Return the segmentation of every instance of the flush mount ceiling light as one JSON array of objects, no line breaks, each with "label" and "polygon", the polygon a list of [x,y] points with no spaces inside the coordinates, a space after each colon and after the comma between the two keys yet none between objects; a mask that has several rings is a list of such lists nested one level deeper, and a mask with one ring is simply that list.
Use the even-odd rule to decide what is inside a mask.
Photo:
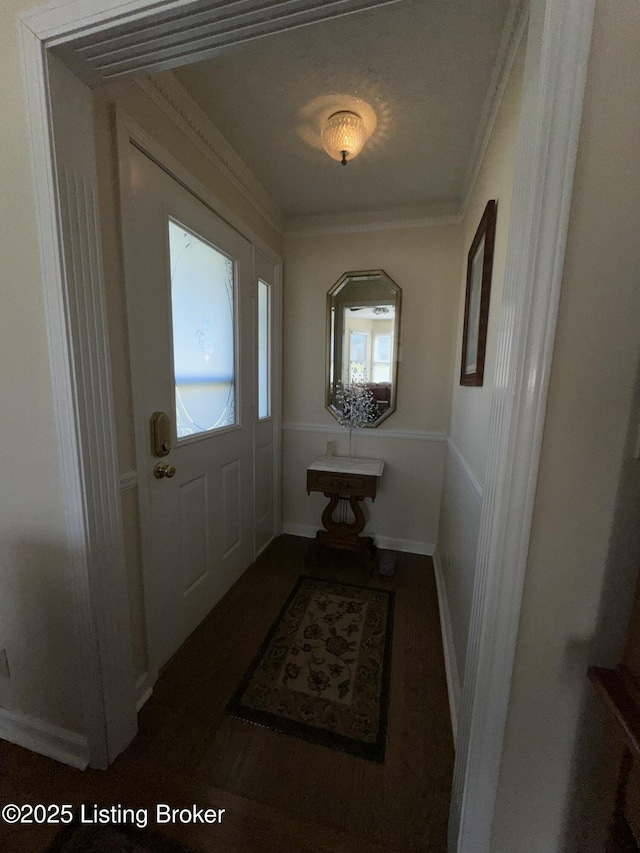
[{"label": "flush mount ceiling light", "polygon": [[322,130],[321,137],[324,148],[329,156],[345,165],[348,159],[352,159],[360,153],[367,139],[367,133],[365,125],[360,115],[351,111],[338,111],[329,116]]}]

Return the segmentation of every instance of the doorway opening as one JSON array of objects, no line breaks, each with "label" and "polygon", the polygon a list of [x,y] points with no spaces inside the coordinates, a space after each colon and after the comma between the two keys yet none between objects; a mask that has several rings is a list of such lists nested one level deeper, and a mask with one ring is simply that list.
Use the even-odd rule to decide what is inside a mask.
[{"label": "doorway opening", "polygon": [[[122,615],[127,610],[112,409],[100,250],[90,195],[77,193],[78,183],[62,188],[51,180],[54,162],[49,121],[56,136],[56,164],[96,185],[90,97],[83,87],[48,91],[47,47],[66,51],[69,64],[88,77],[95,72],[96,56],[109,64],[111,47],[96,43],[119,31],[132,47],[123,52],[132,70],[186,58],[181,32],[172,37],[172,4],[139,3],[122,17],[104,2],[79,23],[74,4],[30,15],[22,31],[31,114],[31,129],[43,251],[44,287],[51,322],[50,345],[60,429],[59,440],[65,480],[68,527],[75,543],[74,570],[79,591],[78,618],[83,639],[87,730],[93,763],[99,766],[115,756],[131,735],[133,699],[131,668],[128,630]],[[503,728],[507,702],[535,481],[540,444],[567,220],[593,8],[551,0],[532,1],[527,63],[532,95],[525,101],[520,136],[513,221],[505,288],[513,309],[500,332],[502,365],[510,382],[494,402],[497,428],[491,439],[489,500],[483,508],[478,573],[481,579],[475,610],[486,644],[477,648],[463,688],[462,739],[457,761],[452,832],[458,850],[483,849],[488,840]],[[163,35],[163,47],[156,56],[139,33],[151,18]],[[80,271],[61,258],[73,259],[74,238],[93,262]],[[192,27],[198,4],[185,4],[184,28]],[[480,693],[486,698],[483,715],[469,715]],[[93,406],[89,414],[81,389],[90,389]],[[487,565],[511,568],[511,572],[487,571]],[[265,23],[263,33],[274,29],[274,19]],[[70,301],[76,309],[72,316],[65,310]],[[483,741],[488,728],[496,735]],[[327,4],[317,3],[308,15]],[[548,145],[538,145],[541,133]]]}]

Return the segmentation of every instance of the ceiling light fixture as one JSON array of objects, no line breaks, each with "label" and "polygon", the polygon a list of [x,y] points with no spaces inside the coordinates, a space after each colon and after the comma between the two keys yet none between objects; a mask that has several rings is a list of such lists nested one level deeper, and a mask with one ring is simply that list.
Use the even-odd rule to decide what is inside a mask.
[{"label": "ceiling light fixture", "polygon": [[322,142],[325,150],[329,156],[345,165],[348,159],[352,159],[360,153],[367,139],[367,134],[364,122],[361,116],[351,111],[338,111],[329,116],[321,133]]}]

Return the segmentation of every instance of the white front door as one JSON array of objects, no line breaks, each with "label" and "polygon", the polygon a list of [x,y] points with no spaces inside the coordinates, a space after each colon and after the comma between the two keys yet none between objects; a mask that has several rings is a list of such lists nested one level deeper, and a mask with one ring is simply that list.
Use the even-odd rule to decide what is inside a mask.
[{"label": "white front door", "polygon": [[[252,252],[251,244],[146,155],[130,144],[123,163],[123,228],[126,264],[127,304],[140,500],[148,645],[152,678],[253,560],[254,547],[253,424],[254,376],[255,372]],[[155,412],[167,414],[168,436],[163,435],[162,416],[156,415],[155,448],[150,421]]]}]

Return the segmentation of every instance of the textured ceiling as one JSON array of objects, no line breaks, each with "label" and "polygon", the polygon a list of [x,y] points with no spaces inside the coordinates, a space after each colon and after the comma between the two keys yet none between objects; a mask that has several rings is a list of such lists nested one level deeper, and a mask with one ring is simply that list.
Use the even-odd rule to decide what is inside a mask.
[{"label": "textured ceiling", "polygon": [[[510,0],[404,0],[395,4],[260,39],[231,48],[214,59],[176,70],[175,75],[287,215],[347,213],[409,206],[443,213],[458,209],[464,190],[463,183],[491,80]],[[329,158],[322,149],[318,134],[322,120],[337,109],[357,109],[375,128],[362,153],[345,167]]]}]

